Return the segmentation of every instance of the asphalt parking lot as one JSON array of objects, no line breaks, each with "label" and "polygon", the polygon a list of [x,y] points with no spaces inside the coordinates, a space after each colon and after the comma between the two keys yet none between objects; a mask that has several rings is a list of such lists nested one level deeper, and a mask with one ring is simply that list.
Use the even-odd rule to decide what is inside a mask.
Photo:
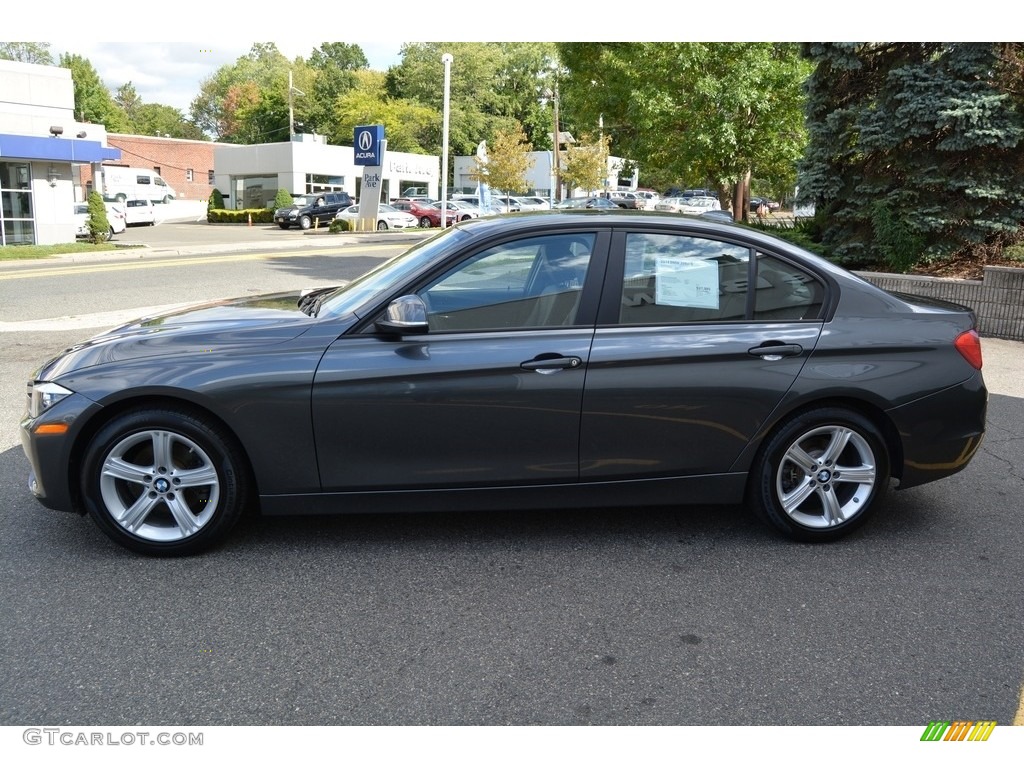
[{"label": "asphalt parking lot", "polygon": [[[685,507],[488,514],[394,515],[248,520],[224,547],[202,556],[164,561],[137,557],[114,546],[87,519],[45,511],[30,498],[16,424],[23,406],[25,376],[44,353],[92,332],[62,331],[1,332],[0,523],[5,545],[0,550],[0,622],[0,723],[222,725],[924,725],[937,718],[1013,722],[1019,713],[1024,667],[1024,593],[1024,519],[1024,344],[996,339],[982,341],[990,398],[988,435],[973,463],[962,473],[929,486],[889,494],[875,522],[846,540],[827,546],[789,544],[756,523],[744,507]],[[326,238],[270,228],[210,228],[186,221],[128,231],[151,254],[277,248],[292,251]],[[8,300],[23,282],[0,280],[0,322],[11,322]],[[279,262],[304,280],[302,256]],[[235,272],[248,277],[257,262],[239,261]],[[62,314],[66,299],[52,301],[49,314]],[[329,264],[343,277],[344,258]]]}]

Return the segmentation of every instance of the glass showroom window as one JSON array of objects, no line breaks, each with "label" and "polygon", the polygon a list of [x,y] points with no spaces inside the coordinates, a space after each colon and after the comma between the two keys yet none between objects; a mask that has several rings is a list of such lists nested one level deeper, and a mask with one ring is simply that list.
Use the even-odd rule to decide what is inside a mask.
[{"label": "glass showroom window", "polygon": [[35,244],[35,239],[33,194],[31,184],[31,168],[29,163],[0,162],[0,219],[3,228],[0,232],[0,245]]},{"label": "glass showroom window", "polygon": [[345,191],[345,180],[344,176],[332,176],[316,174],[306,174],[306,193],[331,192],[341,192]]}]

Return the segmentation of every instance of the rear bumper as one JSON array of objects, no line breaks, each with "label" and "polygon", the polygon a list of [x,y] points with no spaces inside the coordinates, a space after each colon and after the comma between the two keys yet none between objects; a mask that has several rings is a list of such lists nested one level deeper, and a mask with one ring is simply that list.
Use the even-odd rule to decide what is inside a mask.
[{"label": "rear bumper", "polygon": [[900,489],[907,488],[936,480],[959,472],[967,466],[981,445],[985,432],[988,393],[980,371],[969,379],[955,386],[887,412],[899,433],[903,450],[902,468],[894,467],[893,475],[900,475]]}]

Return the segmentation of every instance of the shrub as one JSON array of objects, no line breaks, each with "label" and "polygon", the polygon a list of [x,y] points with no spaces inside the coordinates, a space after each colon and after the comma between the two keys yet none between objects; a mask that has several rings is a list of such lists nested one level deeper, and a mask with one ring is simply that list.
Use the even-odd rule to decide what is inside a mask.
[{"label": "shrub", "polygon": [[211,223],[219,223],[248,224],[250,215],[252,223],[273,223],[273,211],[263,208],[259,209],[230,210],[226,209],[214,209],[208,210],[207,220]]},{"label": "shrub", "polygon": [[331,221],[329,228],[329,232],[333,233],[349,231],[351,230],[351,224],[348,220],[342,219],[335,219]]},{"label": "shrub", "polygon": [[214,189],[208,201],[208,210],[220,209],[224,209],[224,199],[222,193],[220,193],[218,189]]},{"label": "shrub", "polygon": [[292,194],[283,188],[279,188],[276,194],[274,204],[274,208],[284,208],[292,206],[294,201]]},{"label": "shrub", "polygon": [[1015,261],[1024,262],[1024,244],[1010,245],[1004,249],[1004,256],[1011,261]]},{"label": "shrub", "polygon": [[101,196],[98,192],[94,191],[90,193],[88,198],[90,241],[97,244],[108,240],[110,236],[110,225],[107,216],[107,211]]}]

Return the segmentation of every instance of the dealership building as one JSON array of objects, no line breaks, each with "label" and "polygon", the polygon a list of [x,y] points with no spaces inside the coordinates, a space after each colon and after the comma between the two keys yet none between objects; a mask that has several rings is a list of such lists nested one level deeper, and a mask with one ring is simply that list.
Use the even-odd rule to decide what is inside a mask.
[{"label": "dealership building", "polygon": [[82,166],[121,159],[121,152],[108,146],[105,126],[79,122],[74,119],[74,92],[70,69],[0,60],[0,218],[0,246],[62,243],[75,241],[74,205]]},{"label": "dealership building", "polygon": [[[271,207],[278,189],[284,189],[294,194],[340,191],[348,192],[353,198],[358,198],[362,181],[362,166],[356,166],[353,147],[328,144],[322,135],[298,134],[289,142],[248,145],[215,144],[214,153],[214,180],[216,188],[225,196],[225,206],[236,209]],[[382,168],[382,201],[398,198],[407,187],[426,187],[430,196],[438,196],[441,160],[436,156],[386,151]]]}]

